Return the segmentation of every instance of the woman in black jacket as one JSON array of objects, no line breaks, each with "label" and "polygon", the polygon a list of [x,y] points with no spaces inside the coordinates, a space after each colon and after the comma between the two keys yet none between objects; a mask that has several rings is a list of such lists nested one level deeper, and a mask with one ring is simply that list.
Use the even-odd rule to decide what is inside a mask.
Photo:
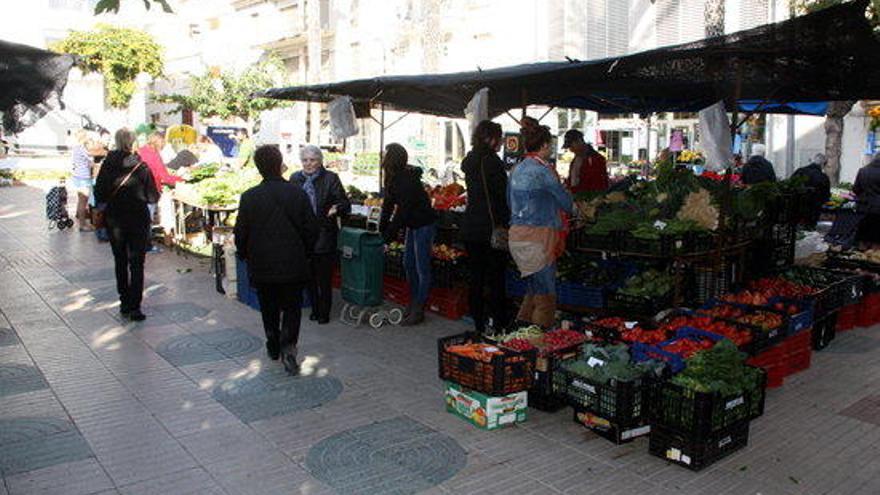
[{"label": "woman in black jacket", "polygon": [[401,227],[406,227],[404,264],[410,291],[410,304],[404,313],[404,319],[400,324],[405,326],[414,325],[424,321],[424,308],[429,295],[431,280],[431,253],[435,229],[436,214],[431,205],[430,199],[421,182],[421,170],[407,164],[408,154],[403,146],[395,142],[386,146],[382,167],[384,178],[384,194],[380,222],[380,230],[386,242],[395,241]]},{"label": "woman in black jacket", "polygon": [[857,238],[865,247],[871,247],[875,244],[880,243],[880,153],[876,153],[869,164],[863,167],[858,172],[852,189],[856,196],[856,211],[865,215],[861,221],[858,229]]},{"label": "woman in black jacket", "polygon": [[310,319],[321,324],[329,323],[330,313],[332,305],[332,275],[336,260],[338,228],[337,219],[346,217],[350,212],[351,206],[346,193],[337,174],[323,168],[323,156],[319,147],[309,144],[301,149],[300,156],[303,169],[293,174],[289,180],[300,185],[306,193],[319,224],[320,230],[310,263],[312,277],[307,287],[310,302],[312,307]]},{"label": "woman in black jacket", "polygon": [[96,181],[95,192],[96,204],[105,205],[105,216],[115,263],[115,271],[120,303],[120,315],[133,321],[141,321],[146,318],[141,309],[144,280],[144,264],[149,228],[151,221],[147,204],[158,202],[159,196],[152,174],[146,164],[141,161],[137,154],[131,152],[135,137],[130,130],[123,128],[117,131],[115,137],[116,149],[110,152],[104,160]]},{"label": "woman in black jacket", "polygon": [[460,236],[468,253],[470,272],[469,306],[477,332],[483,333],[488,325],[484,301],[484,289],[488,289],[489,316],[491,316],[491,328],[502,329],[507,325],[507,315],[505,285],[505,270],[508,257],[506,252],[491,248],[490,239],[494,227],[508,227],[510,212],[507,202],[507,176],[504,165],[498,155],[502,141],[502,127],[498,124],[487,120],[478,123],[471,140],[472,148],[460,165],[465,177],[468,198],[466,210],[461,223]]}]

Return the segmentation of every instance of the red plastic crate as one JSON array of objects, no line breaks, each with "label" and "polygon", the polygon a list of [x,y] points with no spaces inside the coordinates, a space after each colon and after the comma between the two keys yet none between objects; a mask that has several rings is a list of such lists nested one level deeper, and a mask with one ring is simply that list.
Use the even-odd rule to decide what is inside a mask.
[{"label": "red plastic crate", "polygon": [[767,388],[776,388],[781,387],[784,383],[784,379],[788,374],[788,367],[780,363],[779,365],[764,367],[764,369],[767,373]]},{"label": "red plastic crate", "polygon": [[746,364],[767,369],[766,368],[769,366],[781,365],[785,360],[787,354],[786,349],[783,344],[779,344],[747,359]]},{"label": "red plastic crate", "polygon": [[791,354],[788,357],[788,375],[794,374],[808,369],[811,366],[812,348],[806,350]]},{"label": "red plastic crate", "polygon": [[399,305],[408,305],[410,301],[409,289],[406,282],[386,275],[383,280],[383,289],[385,298]]},{"label": "red plastic crate", "polygon": [[429,296],[427,309],[451,320],[459,320],[467,313],[468,307],[468,293],[466,288],[437,288],[432,290]]},{"label": "red plastic crate", "polygon": [[856,321],[856,326],[865,328],[880,323],[880,293],[872,293],[866,295],[862,303],[862,310],[859,314]]},{"label": "red plastic crate", "polygon": [[856,327],[859,315],[863,309],[863,305],[862,302],[845,306],[839,311],[836,329],[839,332],[843,332],[851,330]]},{"label": "red plastic crate", "polygon": [[790,354],[813,348],[812,347],[812,329],[807,329],[786,339],[781,345],[781,346],[785,353]]},{"label": "red plastic crate", "polygon": [[334,269],[331,281],[332,281],[332,286],[337,289],[341,288],[341,273],[339,268],[338,266],[334,268]]}]

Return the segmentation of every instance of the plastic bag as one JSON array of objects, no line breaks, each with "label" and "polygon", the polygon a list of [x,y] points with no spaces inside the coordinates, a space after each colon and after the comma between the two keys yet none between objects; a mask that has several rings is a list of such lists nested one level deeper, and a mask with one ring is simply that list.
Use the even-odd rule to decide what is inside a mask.
[{"label": "plastic bag", "polygon": [[328,105],[328,111],[330,119],[331,133],[335,139],[343,139],[358,134],[358,129],[355,112],[352,103],[351,98],[347,96],[342,96],[331,101]]},{"label": "plastic bag", "polygon": [[730,123],[723,102],[719,101],[713,105],[704,109],[699,112],[699,121],[702,147],[706,157],[706,168],[715,171],[724,170],[733,164],[732,144],[730,132]]}]

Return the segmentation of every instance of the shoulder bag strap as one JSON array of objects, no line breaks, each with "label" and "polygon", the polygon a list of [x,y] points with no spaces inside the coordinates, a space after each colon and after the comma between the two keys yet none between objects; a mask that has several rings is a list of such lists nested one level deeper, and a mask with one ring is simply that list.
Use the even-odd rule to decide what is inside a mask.
[{"label": "shoulder bag strap", "polygon": [[128,181],[131,177],[143,164],[142,160],[132,169],[116,187],[108,198],[107,200],[108,204],[116,195],[120,190]]},{"label": "shoulder bag strap", "polygon": [[493,228],[497,227],[494,217],[494,215],[487,184],[485,170],[485,157],[481,158],[480,167],[482,178],[482,182],[485,195],[490,218]]}]

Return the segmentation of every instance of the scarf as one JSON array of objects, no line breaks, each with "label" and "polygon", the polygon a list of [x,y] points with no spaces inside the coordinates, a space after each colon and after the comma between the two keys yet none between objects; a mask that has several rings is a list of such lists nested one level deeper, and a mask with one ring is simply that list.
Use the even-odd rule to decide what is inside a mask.
[{"label": "scarf", "polygon": [[323,168],[319,168],[319,170],[312,174],[303,173],[305,180],[303,188],[309,199],[312,206],[313,212],[318,215],[317,206],[316,187],[315,186],[314,181],[322,175]]}]

